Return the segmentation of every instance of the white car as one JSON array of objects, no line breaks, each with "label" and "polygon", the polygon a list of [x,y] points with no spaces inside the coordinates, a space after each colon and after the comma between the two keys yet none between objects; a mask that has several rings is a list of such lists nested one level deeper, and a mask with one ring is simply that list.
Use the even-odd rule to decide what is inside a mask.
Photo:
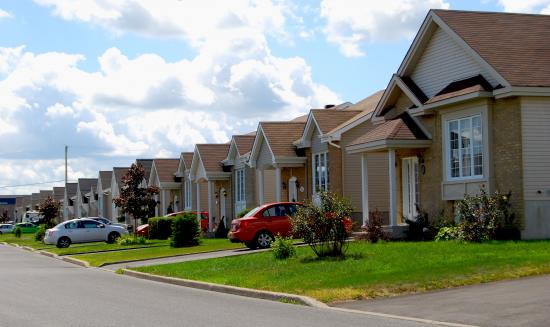
[{"label": "white car", "polygon": [[64,248],[68,247],[73,243],[79,243],[103,241],[108,243],[112,243],[119,237],[123,235],[128,235],[128,231],[124,227],[113,225],[106,225],[91,219],[81,218],[71,220],[61,223],[46,231],[44,239],[44,243],[49,244],[54,244],[59,248]]},{"label": "white car", "polygon": [[13,232],[14,226],[13,224],[0,224],[0,235],[3,234],[8,234]]}]

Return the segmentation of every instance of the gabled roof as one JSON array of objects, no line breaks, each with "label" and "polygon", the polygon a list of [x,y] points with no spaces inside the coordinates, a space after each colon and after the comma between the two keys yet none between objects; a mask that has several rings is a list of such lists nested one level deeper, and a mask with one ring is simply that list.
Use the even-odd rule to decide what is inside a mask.
[{"label": "gabled roof", "polygon": [[96,178],[79,178],[78,180],[78,184],[80,191],[83,195],[90,192],[92,187],[96,188],[98,179]]},{"label": "gabled roof", "polygon": [[194,153],[192,152],[185,152],[181,153],[181,160],[182,158],[185,165],[186,169],[190,169]]},{"label": "gabled roof", "polygon": [[111,184],[111,180],[113,173],[112,171],[99,171],[99,179],[97,180],[100,180],[103,189],[107,189],[110,188]]},{"label": "gabled roof", "polygon": [[155,171],[159,181],[162,183],[170,182],[174,182],[174,177],[178,169],[179,159],[153,159],[154,172]]},{"label": "gabled roof", "polygon": [[129,168],[130,167],[113,167],[113,174],[115,178],[116,183],[117,183],[119,188],[120,188],[122,180],[122,177],[128,172]]},{"label": "gabled roof", "polygon": [[230,145],[231,144],[226,143],[224,144],[197,144],[196,149],[200,157],[203,166],[207,173],[210,172],[223,172],[222,161],[226,158]]},{"label": "gabled roof", "polygon": [[76,183],[66,183],[66,187],[65,187],[68,197],[69,198],[74,197],[72,196],[76,195],[78,184]]},{"label": "gabled roof", "polygon": [[242,156],[251,151],[253,146],[256,133],[252,134],[254,135],[233,135],[233,137],[232,138],[238,151],[238,154]]},{"label": "gabled roof", "polygon": [[346,110],[338,111],[340,110],[320,109],[311,109],[311,114],[315,120],[319,129],[320,129],[321,134],[325,134],[329,132],[341,124],[347,121],[362,112],[361,110]]},{"label": "gabled roof", "polygon": [[47,199],[49,197],[53,197],[53,190],[40,190],[39,195],[39,201],[40,203]]},{"label": "gabled roof", "polygon": [[146,182],[148,182],[152,166],[153,162],[153,159],[136,159],[136,164],[140,164],[143,166],[145,174],[144,173]]},{"label": "gabled roof", "polygon": [[293,143],[296,140],[301,136],[305,123],[301,122],[259,122],[260,126],[264,136],[268,143],[272,152],[275,157],[297,157]]},{"label": "gabled roof", "polygon": [[432,10],[435,14],[461,38],[482,58],[498,72],[503,78],[513,86],[529,86],[533,87],[542,86],[550,86],[550,26],[550,15],[544,15],[461,11],[447,10]]},{"label": "gabled roof", "polygon": [[53,198],[57,201],[63,201],[64,199],[64,192],[65,188],[63,187],[53,187]]},{"label": "gabled roof", "polygon": [[475,92],[489,92],[493,90],[493,88],[487,80],[481,75],[478,75],[473,77],[457,81],[451,83],[426,102],[424,103],[428,104],[433,103],[444,100],[463,95],[469,94]]}]

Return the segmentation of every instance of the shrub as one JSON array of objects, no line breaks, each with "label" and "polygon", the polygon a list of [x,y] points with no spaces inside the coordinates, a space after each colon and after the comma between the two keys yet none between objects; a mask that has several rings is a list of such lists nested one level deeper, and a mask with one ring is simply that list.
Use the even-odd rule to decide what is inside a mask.
[{"label": "shrub", "polygon": [[176,247],[191,246],[198,245],[200,240],[200,231],[199,224],[196,218],[196,214],[186,213],[182,214],[184,215],[179,215],[174,218],[172,222],[172,228],[171,247]]},{"label": "shrub", "polygon": [[376,243],[380,240],[387,240],[388,238],[382,227],[382,215],[380,211],[376,210],[373,212],[369,213],[369,219],[366,225],[362,229],[367,234],[363,237],[367,240],[372,243]]},{"label": "shrub", "polygon": [[224,219],[221,219],[218,225],[217,226],[215,233],[215,238],[227,238],[227,237],[229,230],[229,229],[225,227],[225,224]]},{"label": "shrub", "polygon": [[43,224],[42,226],[41,224],[38,230],[35,234],[35,240],[41,242],[43,241],[45,236],[46,226]]},{"label": "shrub", "polygon": [[166,217],[154,217],[148,219],[149,229],[149,239],[159,239],[161,240],[168,239],[172,233],[172,223],[173,219]]},{"label": "shrub", "polygon": [[303,206],[298,206],[296,214],[291,219],[293,232],[295,236],[303,238],[318,257],[331,256],[342,256],[347,249],[347,238],[351,232],[350,226],[351,222],[349,218],[352,212],[352,208],[348,200],[342,198],[335,194],[322,191],[319,195],[319,204],[307,203]]},{"label": "shrub", "polygon": [[141,236],[136,237],[127,235],[125,235],[118,238],[117,239],[117,244],[122,245],[143,245],[148,243],[148,241],[145,237]]},{"label": "shrub", "polygon": [[296,251],[294,246],[292,237],[285,238],[277,235],[271,245],[273,254],[276,259],[281,260],[286,259],[295,255]]},{"label": "shrub", "polygon": [[14,230],[14,234],[16,238],[21,238],[22,231],[20,227],[18,227]]},{"label": "shrub", "polygon": [[447,227],[441,227],[435,237],[435,241],[454,240],[463,240],[462,229],[458,226],[451,226]]},{"label": "shrub", "polygon": [[255,208],[247,208],[243,210],[237,214],[237,216],[238,218],[242,218],[244,216],[249,212]]}]

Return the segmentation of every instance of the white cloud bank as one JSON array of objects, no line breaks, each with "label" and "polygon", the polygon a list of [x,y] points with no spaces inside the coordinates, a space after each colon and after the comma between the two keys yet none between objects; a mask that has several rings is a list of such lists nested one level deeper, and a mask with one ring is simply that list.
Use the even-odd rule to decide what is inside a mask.
[{"label": "white cloud bank", "polygon": [[550,14],[550,0],[498,0],[499,4],[503,7],[505,11],[509,12],[530,13]]},{"label": "white cloud bank", "polygon": [[10,13],[4,10],[0,9],[0,20],[10,18],[14,17],[10,14]]}]

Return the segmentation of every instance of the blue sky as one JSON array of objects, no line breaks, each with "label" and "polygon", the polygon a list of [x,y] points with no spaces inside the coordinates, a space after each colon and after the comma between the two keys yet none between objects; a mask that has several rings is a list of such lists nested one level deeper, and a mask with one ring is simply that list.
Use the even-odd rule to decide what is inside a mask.
[{"label": "blue sky", "polygon": [[164,0],[123,0],[115,2],[95,0],[68,1],[60,0],[1,0],[0,8],[0,139],[0,194],[23,194],[47,188],[60,183],[26,187],[4,187],[63,179],[63,146],[70,145],[70,179],[97,176],[98,170],[109,170],[114,166],[126,166],[138,157],[177,157],[181,151],[192,151],[194,144],[226,142],[233,134],[245,133],[255,129],[260,120],[287,120],[306,113],[311,108],[344,101],[356,102],[385,86],[398,67],[429,8],[546,13],[550,12],[550,0],[394,0],[378,1],[340,0],[302,1],[280,0]]}]

